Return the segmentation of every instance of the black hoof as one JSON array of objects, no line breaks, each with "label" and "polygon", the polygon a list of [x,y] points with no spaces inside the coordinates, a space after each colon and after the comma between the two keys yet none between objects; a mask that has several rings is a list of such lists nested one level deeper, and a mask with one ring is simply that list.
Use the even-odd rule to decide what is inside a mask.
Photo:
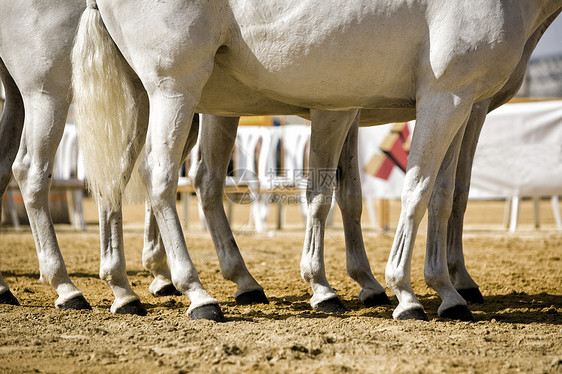
[{"label": "black hoof", "polygon": [[467,302],[477,304],[482,304],[484,303],[484,299],[482,294],[481,293],[478,288],[467,288],[469,289],[465,289],[457,290],[457,291]]},{"label": "black hoof", "polygon": [[180,291],[175,288],[173,284],[168,284],[154,294],[154,296],[158,297],[167,296],[181,296],[182,294]]},{"label": "black hoof", "polygon": [[217,322],[227,322],[218,304],[207,304],[209,305],[204,305],[196,308],[192,310],[189,317],[193,320],[205,319]]},{"label": "black hoof", "polygon": [[383,305],[389,305],[392,303],[384,291],[383,293],[371,296],[363,301],[364,306],[368,308]]},{"label": "black hoof", "polygon": [[458,305],[447,309],[440,313],[440,317],[445,318],[456,320],[463,321],[475,322],[476,320],[472,313],[466,305]]},{"label": "black hoof", "polygon": [[18,301],[9,289],[1,294],[0,295],[0,304],[2,304],[18,306],[20,305],[19,301]]},{"label": "black hoof", "polygon": [[396,320],[417,320],[428,321],[428,318],[424,310],[420,308],[417,308],[413,309],[407,310],[399,314],[396,318]]},{"label": "black hoof", "polygon": [[134,301],[128,303],[119,308],[114,312],[117,314],[130,314],[142,316],[146,316],[147,315],[147,311],[144,305],[138,300],[134,300]]},{"label": "black hoof", "polygon": [[347,311],[347,310],[338,297],[336,297],[320,302],[315,308],[316,310],[321,312],[333,314],[338,313],[343,313]]},{"label": "black hoof", "polygon": [[252,291],[246,292],[239,295],[235,298],[237,304],[241,305],[260,304],[269,304],[269,301],[265,294],[263,290],[254,290]]},{"label": "black hoof", "polygon": [[64,303],[60,305],[57,305],[57,309],[61,309],[61,310],[65,309],[80,310],[92,310],[92,307],[82,295],[80,295],[68,300]]}]

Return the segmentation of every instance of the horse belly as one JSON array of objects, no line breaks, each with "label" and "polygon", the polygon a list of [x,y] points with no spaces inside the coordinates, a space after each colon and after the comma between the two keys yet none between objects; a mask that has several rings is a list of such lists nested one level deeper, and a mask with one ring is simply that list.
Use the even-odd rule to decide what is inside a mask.
[{"label": "horse belly", "polygon": [[226,116],[237,115],[295,115],[308,116],[308,109],[291,105],[281,102],[272,99],[248,88],[224,72],[219,66],[215,66],[210,78],[205,85],[197,109],[198,112]]},{"label": "horse belly", "polygon": [[423,28],[427,29],[422,12],[415,12],[407,6],[408,1],[363,1],[339,3],[340,12],[333,12],[334,7],[314,1],[290,2],[286,9],[275,9],[277,13],[266,6],[276,1],[268,0],[259,5],[267,9],[256,15],[233,8],[239,30],[217,54],[215,61],[227,72],[245,85],[270,97],[288,103],[322,109],[340,109],[387,106],[389,102],[412,103],[413,82],[418,52],[424,47]]}]

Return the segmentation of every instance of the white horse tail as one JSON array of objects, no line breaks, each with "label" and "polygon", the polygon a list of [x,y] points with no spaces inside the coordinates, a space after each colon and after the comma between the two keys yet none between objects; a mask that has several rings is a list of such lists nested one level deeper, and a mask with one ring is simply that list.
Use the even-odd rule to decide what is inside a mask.
[{"label": "white horse tail", "polygon": [[130,162],[128,150],[138,136],[136,115],[133,85],[128,75],[128,66],[106,28],[94,0],[87,0],[88,6],[81,17],[72,53],[72,80],[75,112],[80,148],[83,153],[88,186],[94,198],[99,202],[101,198],[113,207],[119,207],[128,179],[124,170]]}]

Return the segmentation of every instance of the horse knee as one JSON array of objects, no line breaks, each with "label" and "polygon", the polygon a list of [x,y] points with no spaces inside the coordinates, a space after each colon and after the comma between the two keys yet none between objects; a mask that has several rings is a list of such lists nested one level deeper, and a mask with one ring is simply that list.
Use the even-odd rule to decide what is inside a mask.
[{"label": "horse knee", "polygon": [[166,170],[163,168],[153,168],[139,167],[140,176],[146,188],[149,200],[154,212],[162,211],[164,209],[175,204],[175,191],[177,191],[177,178],[173,177],[174,172],[177,176],[177,171],[173,170]]},{"label": "horse knee", "polygon": [[25,179],[30,166],[30,162],[27,159],[27,157],[18,154],[12,165],[12,172],[17,182],[19,183]]},{"label": "horse knee", "polygon": [[419,222],[423,218],[431,196],[431,192],[424,184],[413,189],[409,190],[405,188],[401,198],[402,206],[402,214],[403,218],[405,218],[407,222]]},{"label": "horse knee", "polygon": [[27,157],[17,158],[12,167],[14,176],[20,187],[22,195],[28,207],[37,207],[43,203],[43,200],[47,198],[48,194],[48,189],[51,177],[51,173],[47,167],[37,167],[27,160]]}]

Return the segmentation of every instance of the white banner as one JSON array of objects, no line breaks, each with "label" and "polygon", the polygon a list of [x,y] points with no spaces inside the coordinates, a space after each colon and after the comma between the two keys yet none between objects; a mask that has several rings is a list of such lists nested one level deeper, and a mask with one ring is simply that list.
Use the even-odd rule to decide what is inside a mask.
[{"label": "white banner", "polygon": [[507,104],[488,114],[480,137],[473,165],[470,197],[477,199],[502,198],[516,196],[543,196],[562,195],[562,101],[547,101],[527,103]]},{"label": "white banner", "polygon": [[[502,199],[514,196],[543,196],[562,195],[562,100],[553,101],[507,104],[499,108],[488,115],[481,134],[473,166],[470,199]],[[392,132],[392,125],[359,128],[359,162],[364,196],[388,199],[400,198],[404,174],[398,166],[393,167],[388,175],[386,179],[374,176],[380,169],[380,161],[390,156],[381,150]],[[409,126],[410,134],[414,129],[414,121]]]}]

